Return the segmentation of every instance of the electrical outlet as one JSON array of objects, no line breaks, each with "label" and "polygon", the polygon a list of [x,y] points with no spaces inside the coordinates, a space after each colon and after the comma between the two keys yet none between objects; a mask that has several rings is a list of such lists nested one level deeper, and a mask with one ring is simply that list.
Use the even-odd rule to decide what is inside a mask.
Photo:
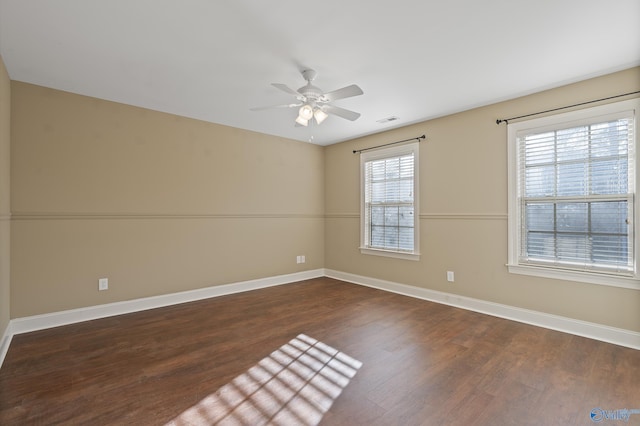
[{"label": "electrical outlet", "polygon": [[297,264],[301,264],[306,262],[306,258],[305,255],[298,255],[296,259]]},{"label": "electrical outlet", "polygon": [[452,271],[447,271],[447,281],[450,282],[454,282],[454,272]]},{"label": "electrical outlet", "polygon": [[98,290],[101,291],[108,290],[108,278],[100,278],[98,281]]}]

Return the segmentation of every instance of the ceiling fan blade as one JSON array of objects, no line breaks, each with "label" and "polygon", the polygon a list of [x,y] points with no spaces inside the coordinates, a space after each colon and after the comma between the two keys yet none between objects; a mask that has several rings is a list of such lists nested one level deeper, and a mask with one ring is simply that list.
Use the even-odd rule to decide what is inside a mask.
[{"label": "ceiling fan blade", "polygon": [[291,104],[284,104],[268,106],[250,108],[251,111],[257,111],[269,109],[280,108],[291,108],[298,107],[304,105],[301,103],[295,103]]},{"label": "ceiling fan blade", "polygon": [[322,107],[322,110],[329,114],[332,114],[351,121],[355,121],[359,118],[361,114],[356,112],[339,107],[331,105],[326,105]]},{"label": "ceiling fan blade", "polygon": [[354,84],[331,92],[326,93],[322,96],[322,100],[326,102],[331,102],[336,100],[361,95],[363,94],[362,88]]},{"label": "ceiling fan blade", "polygon": [[272,87],[273,86],[281,90],[298,98],[303,96],[300,93],[284,84],[276,83],[272,83]]}]

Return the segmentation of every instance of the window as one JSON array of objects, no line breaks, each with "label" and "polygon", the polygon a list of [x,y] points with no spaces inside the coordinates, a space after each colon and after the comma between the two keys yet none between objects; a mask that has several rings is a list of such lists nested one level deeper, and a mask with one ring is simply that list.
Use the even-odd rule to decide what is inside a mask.
[{"label": "window", "polygon": [[638,243],[635,226],[638,213],[636,195],[636,151],[635,112],[640,104],[638,99],[508,125],[509,141],[509,272],[634,288],[638,288],[637,261]]},{"label": "window", "polygon": [[414,260],[419,260],[418,198],[418,142],[399,146],[361,153],[361,253],[395,257]]}]

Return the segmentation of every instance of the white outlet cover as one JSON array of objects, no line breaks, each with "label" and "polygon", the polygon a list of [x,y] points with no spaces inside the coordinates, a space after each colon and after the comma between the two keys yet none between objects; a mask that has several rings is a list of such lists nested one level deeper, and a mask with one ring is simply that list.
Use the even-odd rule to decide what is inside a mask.
[{"label": "white outlet cover", "polygon": [[447,281],[452,282],[454,282],[454,272],[452,271],[447,271]]},{"label": "white outlet cover", "polygon": [[98,290],[101,291],[108,290],[108,278],[100,278],[98,284]]}]

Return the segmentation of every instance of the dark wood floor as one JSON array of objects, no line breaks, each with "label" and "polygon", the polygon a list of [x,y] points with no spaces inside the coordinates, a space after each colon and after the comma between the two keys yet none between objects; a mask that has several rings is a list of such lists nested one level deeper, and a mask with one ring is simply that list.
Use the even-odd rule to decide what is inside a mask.
[{"label": "dark wood floor", "polygon": [[[15,336],[0,372],[0,425],[55,424],[123,424],[150,425],[207,423],[204,403],[226,398],[227,385],[303,333],[362,363],[323,416],[322,425],[589,425],[591,409],[640,409],[640,351],[635,350],[329,279],[325,278],[99,320]],[[627,423],[605,419],[601,424],[640,424],[640,414],[633,414]],[[228,423],[242,423],[242,419],[226,417]]]}]

